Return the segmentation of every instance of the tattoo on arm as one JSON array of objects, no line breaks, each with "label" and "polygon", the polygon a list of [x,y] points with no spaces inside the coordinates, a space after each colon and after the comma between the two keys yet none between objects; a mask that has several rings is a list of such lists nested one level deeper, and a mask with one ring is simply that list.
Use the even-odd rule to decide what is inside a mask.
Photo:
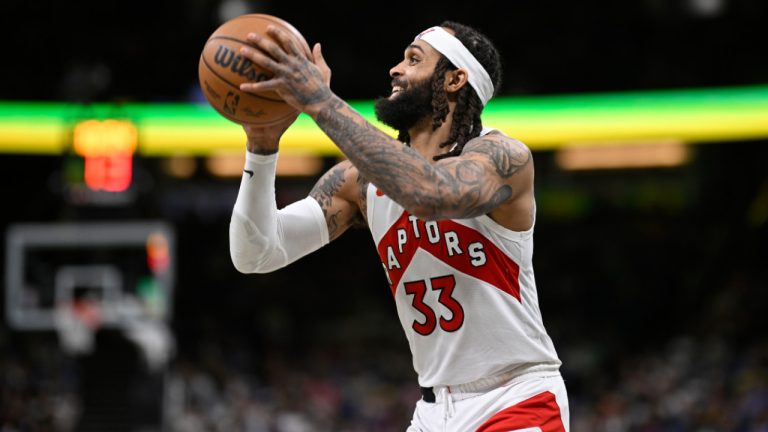
[{"label": "tattoo on arm", "polygon": [[[329,234],[329,239],[334,239],[340,234],[339,219],[342,210],[339,210],[334,213],[328,216],[327,217],[327,222]],[[323,210],[325,214],[325,212],[327,211]]]},{"label": "tattoo on arm", "polygon": [[[305,106],[321,102],[331,97],[332,93],[330,89],[327,85],[322,85],[318,86],[318,83],[324,84],[324,79],[321,72],[316,68],[306,59],[294,73],[293,79],[287,81],[289,90],[299,103]],[[307,86],[313,86],[308,89]]]},{"label": "tattoo on arm", "polygon": [[356,181],[358,189],[358,202],[359,212],[355,214],[354,226],[367,226],[367,191],[370,183],[358,170],[358,175]]},{"label": "tattoo on arm", "polygon": [[465,149],[465,153],[478,153],[487,155],[494,164],[497,174],[504,179],[510,178],[522,168],[530,162],[531,158],[530,150],[523,146],[517,142],[509,143],[501,143],[488,139],[482,139]]},{"label": "tattoo on arm", "polygon": [[421,206],[431,197],[425,192],[417,186],[424,183],[424,176],[434,176],[434,169],[429,162],[415,152],[367,122],[349,106],[334,96],[329,102],[317,115],[316,122],[350,159],[358,169],[365,172],[366,180],[374,183],[394,199],[407,207],[413,204]]},{"label": "tattoo on arm", "polygon": [[[369,183],[354,166],[343,164],[333,168],[324,175],[311,190],[309,195],[319,203],[327,224],[330,238],[335,239],[349,227],[364,227],[368,224],[365,216],[366,198],[366,191]],[[354,204],[357,204],[360,210],[343,207],[345,211],[338,206],[334,207],[334,198],[340,198],[339,194],[345,194],[350,192],[342,192],[346,181],[350,180],[356,171],[356,188],[348,191],[356,191],[360,196],[340,197],[346,200],[355,200]]]},{"label": "tattoo on arm", "polygon": [[[417,210],[422,217],[433,218],[449,217],[458,218],[475,217],[489,212],[513,196],[511,185],[488,181],[487,165],[476,159],[457,158],[447,159],[437,167],[410,148],[393,139],[366,121],[339,98],[333,97],[317,115],[316,122],[367,178],[405,208],[413,212]],[[464,153],[479,153],[492,162],[497,175],[505,181],[530,162],[530,152],[519,143],[490,138],[483,138],[474,141],[464,149]]]},{"label": "tattoo on arm", "polygon": [[310,105],[321,102],[330,97],[331,93],[328,88],[319,88],[314,90],[310,93],[306,95],[302,93],[294,93],[298,101],[303,105]]},{"label": "tattoo on arm", "polygon": [[[502,184],[492,191],[485,184],[487,180],[482,168],[474,161],[466,160],[457,163],[455,180],[457,192],[462,194],[463,200],[457,207],[466,210],[465,217],[471,217],[489,213],[498,206],[510,199],[514,193],[513,188],[508,184]],[[464,148],[464,155],[470,155],[476,153],[484,155],[491,161],[498,176],[505,180],[510,178],[531,161],[530,151],[524,146],[516,141],[510,142],[506,141],[502,142],[487,138],[480,138]]]},{"label": "tattoo on arm", "polygon": [[339,230],[338,221],[339,212],[329,215],[329,211],[333,202],[333,198],[341,188],[344,182],[344,177],[345,167],[337,166],[325,174],[317,183],[310,192],[310,196],[318,202],[327,221],[330,238],[335,238]]}]

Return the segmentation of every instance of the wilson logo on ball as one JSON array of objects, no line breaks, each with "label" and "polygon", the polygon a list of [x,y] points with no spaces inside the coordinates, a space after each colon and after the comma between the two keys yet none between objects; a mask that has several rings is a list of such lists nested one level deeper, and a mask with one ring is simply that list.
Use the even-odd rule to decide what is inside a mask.
[{"label": "wilson logo on ball", "polygon": [[228,68],[233,72],[244,77],[250,81],[264,81],[272,77],[269,74],[257,71],[250,60],[244,59],[241,55],[237,54],[230,48],[224,45],[219,45],[214,57],[214,62],[224,68]]}]

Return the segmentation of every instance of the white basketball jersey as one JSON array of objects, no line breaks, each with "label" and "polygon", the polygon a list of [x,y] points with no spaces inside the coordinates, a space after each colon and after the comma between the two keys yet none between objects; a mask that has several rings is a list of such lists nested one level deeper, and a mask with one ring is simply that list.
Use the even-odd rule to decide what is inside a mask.
[{"label": "white basketball jersey", "polygon": [[371,184],[367,191],[367,210],[368,222],[394,297],[398,314],[413,355],[413,362],[421,386],[456,385],[472,382],[501,373],[558,370],[560,361],[542,322],[532,264],[533,242],[533,228],[524,232],[511,231],[501,226],[485,215],[469,219],[422,221],[411,215]]}]

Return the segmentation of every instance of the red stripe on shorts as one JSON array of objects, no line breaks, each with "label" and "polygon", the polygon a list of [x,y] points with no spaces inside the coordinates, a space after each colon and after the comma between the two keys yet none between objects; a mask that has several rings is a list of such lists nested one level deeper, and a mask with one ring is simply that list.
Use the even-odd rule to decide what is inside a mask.
[{"label": "red stripe on shorts", "polygon": [[504,432],[513,431],[519,429],[538,427],[544,432],[565,432],[559,409],[554,393],[546,391],[496,413],[477,429],[477,432]]}]

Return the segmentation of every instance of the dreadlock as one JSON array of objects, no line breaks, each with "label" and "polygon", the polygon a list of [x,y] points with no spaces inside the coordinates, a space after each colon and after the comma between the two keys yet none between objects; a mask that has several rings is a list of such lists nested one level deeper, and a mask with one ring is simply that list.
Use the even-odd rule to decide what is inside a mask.
[{"label": "dreadlock", "polygon": [[[440,144],[441,149],[450,146],[450,150],[434,157],[434,160],[460,155],[466,142],[480,135],[482,128],[481,114],[483,109],[483,104],[474,90],[470,85],[466,85],[458,93],[450,134],[446,141]],[[450,21],[445,21],[440,25],[454,31],[454,35],[472,54],[487,71],[494,85],[494,95],[498,90],[501,84],[502,72],[501,58],[493,43],[485,36],[471,27]],[[444,87],[445,72],[458,69],[447,58],[443,57],[437,63],[431,82],[433,93],[432,105],[433,109],[432,125],[435,130],[446,121],[448,113],[448,99]],[[409,142],[410,138],[407,131],[400,131],[398,139],[404,142]]]}]

